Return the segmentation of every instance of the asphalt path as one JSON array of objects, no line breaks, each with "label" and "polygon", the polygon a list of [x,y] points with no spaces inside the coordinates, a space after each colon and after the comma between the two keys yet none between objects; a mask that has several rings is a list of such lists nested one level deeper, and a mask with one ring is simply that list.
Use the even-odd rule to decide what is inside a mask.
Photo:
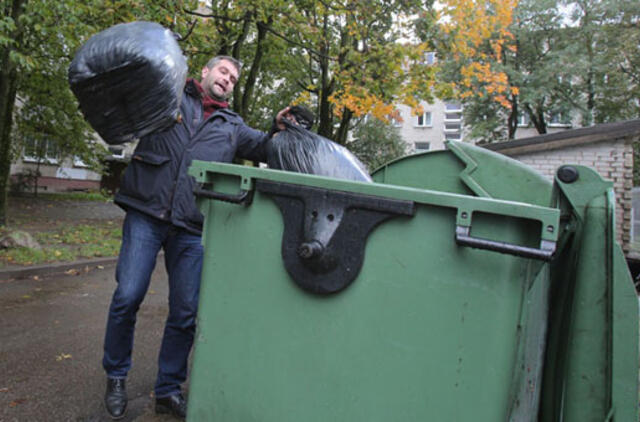
[{"label": "asphalt path", "polygon": [[[51,276],[33,276],[27,279],[0,281],[0,422],[21,421],[109,421],[103,406],[105,378],[101,365],[104,330],[111,296],[115,287],[114,264],[87,267],[81,270],[71,270],[66,274]],[[167,285],[164,267],[160,259],[153,275],[150,288],[138,314],[132,369],[129,374],[127,387],[130,401],[125,421],[171,421],[171,417],[154,415],[152,393],[157,367],[157,357],[164,323],[167,313]]]}]

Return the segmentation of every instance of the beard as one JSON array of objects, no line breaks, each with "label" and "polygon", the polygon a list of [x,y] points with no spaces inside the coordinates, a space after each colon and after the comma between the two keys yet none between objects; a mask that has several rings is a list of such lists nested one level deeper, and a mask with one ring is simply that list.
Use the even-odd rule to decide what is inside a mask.
[{"label": "beard", "polygon": [[[207,95],[212,98],[219,101],[226,101],[229,97],[231,93],[219,95],[215,93],[215,83],[212,79],[214,78],[206,78],[203,82],[203,87]],[[219,86],[218,88],[222,90]]]}]

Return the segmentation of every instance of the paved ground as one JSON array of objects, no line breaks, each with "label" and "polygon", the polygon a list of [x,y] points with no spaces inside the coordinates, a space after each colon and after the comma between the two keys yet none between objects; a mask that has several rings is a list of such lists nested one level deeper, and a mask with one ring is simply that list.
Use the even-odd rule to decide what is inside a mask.
[{"label": "paved ground", "polygon": [[[71,271],[68,263],[33,267],[21,274],[23,278],[15,279],[10,267],[0,271],[0,384],[0,422],[27,421],[61,421],[96,422],[110,420],[104,411],[102,401],[105,385],[104,375],[101,365],[103,335],[110,298],[115,286],[114,273],[115,259],[78,262]],[[157,355],[167,311],[167,286],[165,268],[161,263],[155,270],[149,292],[138,314],[132,370],[129,375],[128,387],[130,403],[125,421],[149,422],[174,420],[168,416],[161,417],[154,415],[152,393],[156,372]],[[112,203],[85,201],[53,201],[42,199],[10,198],[9,215],[9,227],[32,231],[45,230],[74,223],[90,224],[94,221],[112,220],[119,222],[124,216],[123,211]],[[51,268],[58,272],[51,275]]]},{"label": "paved ground", "polygon": [[[0,421],[109,421],[102,404],[105,380],[101,365],[102,345],[108,305],[115,283],[113,276],[114,266],[88,268],[77,275],[64,275],[0,281],[0,389]],[[138,314],[132,370],[129,377],[130,407],[125,421],[170,421],[170,417],[156,417],[152,409],[153,402],[151,396],[156,369],[156,359],[167,309],[166,299],[167,291],[166,276],[162,265],[158,265],[154,273],[150,290]]]}]

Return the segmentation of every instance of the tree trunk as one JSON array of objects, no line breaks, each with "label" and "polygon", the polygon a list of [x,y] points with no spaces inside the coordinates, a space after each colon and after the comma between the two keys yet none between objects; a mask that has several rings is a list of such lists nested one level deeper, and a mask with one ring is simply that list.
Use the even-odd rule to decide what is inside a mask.
[{"label": "tree trunk", "polygon": [[518,124],[519,111],[518,106],[518,95],[512,95],[511,102],[512,106],[511,111],[508,118],[508,140],[512,140],[515,139],[515,135],[517,130]]},{"label": "tree trunk", "polygon": [[[240,51],[248,35],[250,29],[251,19],[252,15],[251,12],[246,12],[243,18],[243,24],[241,33],[233,44],[232,55],[233,58],[240,60]],[[237,112],[244,117],[247,116],[241,112],[244,108],[244,99],[242,93],[240,89],[235,89],[233,93],[233,109]],[[246,83],[245,88],[246,90]]]},{"label": "tree trunk", "polygon": [[[13,48],[12,46],[6,46],[0,49],[0,226],[6,225],[7,217],[7,206],[9,182],[9,177],[11,162],[11,152],[13,116],[14,107],[17,95],[18,75],[16,64],[9,58]],[[12,37],[15,41],[15,45],[19,45],[22,39],[22,32],[19,18],[24,12],[26,6],[27,0],[13,0],[10,12],[5,7],[6,14],[10,14],[17,27]]]},{"label": "tree trunk", "polygon": [[256,49],[252,64],[246,80],[240,106],[238,111],[241,116],[245,117],[249,115],[249,108],[252,103],[251,99],[252,99],[256,81],[260,70],[264,49],[263,45],[266,38],[269,25],[271,24],[272,18],[270,17],[266,23],[260,22],[257,23],[257,27],[258,31],[256,43]]},{"label": "tree trunk", "polygon": [[[508,140],[514,140],[518,126],[519,117],[520,111],[518,105],[519,98],[517,94],[512,94],[511,97],[510,102],[512,106],[511,111],[508,118]],[[514,57],[514,61],[513,65],[516,72],[520,72],[520,56],[519,58],[520,44],[519,39],[516,38],[516,52]],[[504,64],[508,59],[506,51],[508,49],[503,49],[502,55]],[[509,76],[509,85],[514,86],[511,79]]]},{"label": "tree trunk", "polygon": [[[329,99],[333,89],[333,82],[330,77],[329,72],[329,61],[328,57],[329,49],[325,42],[321,49],[321,56],[318,58],[321,69],[321,80],[320,89],[318,125],[318,134],[324,137],[331,139],[333,134],[333,121],[331,109],[331,105]],[[328,38],[328,18],[325,14],[323,27],[326,38]]]},{"label": "tree trunk", "polygon": [[536,110],[534,111],[529,104],[524,104],[523,108],[524,107],[531,121],[539,134],[547,134],[547,128],[542,107],[536,107]]},{"label": "tree trunk", "polygon": [[588,37],[587,54],[588,52],[589,68],[587,74],[586,84],[587,96],[587,109],[583,121],[583,126],[591,126],[594,122],[595,98],[595,86],[594,79],[595,79],[594,62],[593,42],[590,37]]},{"label": "tree trunk", "polygon": [[336,133],[334,141],[342,145],[346,144],[349,126],[349,124],[353,114],[348,108],[344,108],[340,125]]}]

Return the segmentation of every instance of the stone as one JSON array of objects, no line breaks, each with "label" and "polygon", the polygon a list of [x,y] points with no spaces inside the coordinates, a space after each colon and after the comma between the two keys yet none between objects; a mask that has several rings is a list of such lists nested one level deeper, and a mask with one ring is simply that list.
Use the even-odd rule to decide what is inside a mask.
[{"label": "stone", "polygon": [[27,232],[18,230],[12,231],[5,234],[0,237],[0,248],[5,249],[19,247],[23,247],[32,249],[41,250],[42,248],[38,242]]}]

